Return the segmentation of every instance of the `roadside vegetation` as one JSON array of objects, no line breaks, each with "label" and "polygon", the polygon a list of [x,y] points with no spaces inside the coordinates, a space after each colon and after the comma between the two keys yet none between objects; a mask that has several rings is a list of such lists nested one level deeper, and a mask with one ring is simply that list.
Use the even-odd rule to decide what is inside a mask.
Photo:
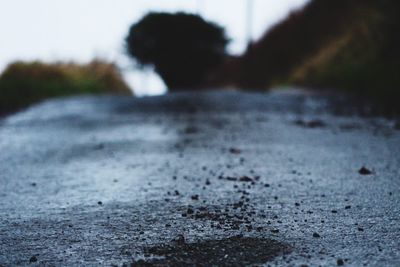
[{"label": "roadside vegetation", "polygon": [[51,63],[53,64],[38,62],[16,62],[9,65],[0,76],[0,114],[6,114],[28,106],[37,102],[48,98],[81,94],[133,94],[128,86],[124,81],[116,65],[99,60],[95,60],[87,64],[65,63]]},{"label": "roadside vegetation", "polygon": [[361,96],[365,96],[384,104],[390,109],[397,108],[400,97],[400,20],[397,15],[400,8],[400,2],[396,0],[313,0],[302,9],[292,13],[283,21],[270,30],[256,43],[250,45],[243,56],[229,59],[223,68],[214,74],[214,81],[223,85],[231,85],[243,88],[263,90],[274,86],[287,85],[299,85],[313,88],[337,90],[344,90]]}]

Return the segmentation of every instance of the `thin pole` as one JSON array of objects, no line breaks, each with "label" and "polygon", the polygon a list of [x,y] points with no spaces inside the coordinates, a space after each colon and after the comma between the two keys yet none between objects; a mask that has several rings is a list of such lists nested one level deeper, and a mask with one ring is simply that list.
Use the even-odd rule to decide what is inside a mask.
[{"label": "thin pole", "polygon": [[246,16],[246,26],[247,42],[249,45],[252,41],[252,35],[253,21],[254,5],[254,1],[252,0],[246,0],[246,7],[245,12],[247,13]]}]

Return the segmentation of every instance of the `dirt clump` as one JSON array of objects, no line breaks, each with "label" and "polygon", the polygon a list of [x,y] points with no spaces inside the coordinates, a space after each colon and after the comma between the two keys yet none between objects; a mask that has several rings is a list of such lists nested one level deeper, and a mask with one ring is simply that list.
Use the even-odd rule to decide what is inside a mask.
[{"label": "dirt clump", "polygon": [[290,252],[290,247],[275,240],[237,236],[219,240],[209,240],[196,243],[176,242],[169,244],[163,244],[144,249],[145,255],[151,255],[148,259],[136,261],[130,266],[245,266],[265,263],[271,260],[278,255],[286,254]]}]

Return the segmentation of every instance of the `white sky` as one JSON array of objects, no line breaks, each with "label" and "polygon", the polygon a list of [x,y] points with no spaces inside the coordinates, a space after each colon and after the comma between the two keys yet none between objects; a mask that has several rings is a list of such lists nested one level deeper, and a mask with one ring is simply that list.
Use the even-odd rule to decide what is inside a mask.
[{"label": "white sky", "polygon": [[[133,70],[130,62],[124,54],[123,41],[131,24],[137,21],[149,11],[182,11],[199,13],[208,20],[213,21],[225,27],[228,35],[232,40],[228,51],[237,54],[243,52],[246,45],[247,32],[246,23],[246,4],[248,0],[34,0],[0,0],[0,72],[9,63],[16,60],[42,60],[46,61],[65,60],[73,60],[79,62],[86,62],[96,57],[117,62],[123,68],[125,78],[134,89],[136,93],[140,95],[161,93],[165,91],[165,87],[158,77],[149,71],[145,74]],[[270,27],[288,14],[291,10],[301,7],[309,0],[253,0],[253,6],[252,33],[253,39],[257,39]]]}]

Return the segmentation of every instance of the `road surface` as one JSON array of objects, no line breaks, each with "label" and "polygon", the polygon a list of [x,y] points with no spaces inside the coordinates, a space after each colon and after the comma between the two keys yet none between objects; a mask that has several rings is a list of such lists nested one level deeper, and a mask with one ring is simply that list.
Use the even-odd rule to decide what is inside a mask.
[{"label": "road surface", "polygon": [[0,266],[152,266],[208,266],[212,265],[225,266],[263,265],[268,266],[400,266],[400,134],[398,122],[380,117],[357,115],[357,109],[338,96],[320,95],[298,90],[287,90],[266,94],[229,91],[211,91],[197,94],[181,93],[149,98],[106,97],[76,97],[48,101],[0,120]]}]

